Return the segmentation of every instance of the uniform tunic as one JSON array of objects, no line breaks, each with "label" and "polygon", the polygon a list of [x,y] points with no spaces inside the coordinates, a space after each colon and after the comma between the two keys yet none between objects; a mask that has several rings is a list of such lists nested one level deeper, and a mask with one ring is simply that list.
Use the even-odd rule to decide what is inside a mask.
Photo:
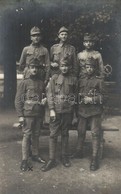
[{"label": "uniform tunic", "polygon": [[[88,76],[86,76],[79,80],[79,96],[78,115],[79,113],[78,122],[78,128],[77,126],[78,134],[77,149],[78,151],[83,149],[84,143],[85,138],[86,134],[87,127],[91,126],[90,127],[92,135],[92,154],[93,156],[97,156],[99,148],[100,139],[101,127],[101,116],[103,109],[103,80],[100,78],[94,75],[90,77]],[[84,97],[87,97],[85,96],[93,98],[92,99],[92,102],[86,104],[84,101]]]},{"label": "uniform tunic", "polygon": [[77,57],[77,61],[79,66],[79,76],[82,77],[86,74],[85,63],[85,61],[89,58],[94,58],[96,60],[97,66],[97,75],[100,75],[102,78],[104,75],[104,69],[103,62],[101,54],[97,51],[91,50],[93,51],[89,51],[83,50],[82,52],[78,53]]},{"label": "uniform tunic", "polygon": [[19,117],[25,117],[25,121],[24,125],[22,129],[23,133],[22,148],[22,160],[28,160],[30,148],[30,140],[32,140],[32,145],[31,147],[32,151],[32,155],[37,156],[39,155],[39,144],[40,128],[42,124],[44,111],[43,107],[40,104],[42,99],[42,95],[44,91],[44,85],[42,81],[37,78],[37,76],[30,76],[30,78],[22,80],[18,88],[15,100],[15,105],[17,113]]},{"label": "uniform tunic", "polygon": [[68,74],[69,75],[65,75],[59,74],[60,75],[54,74],[50,82],[50,85],[48,89],[48,94],[47,96],[49,108],[50,110],[53,109],[58,113],[71,113],[73,109],[74,104],[76,99],[77,87],[77,81],[76,77],[71,76]]},{"label": "uniform tunic", "polygon": [[[103,80],[101,78],[94,75],[90,77],[86,76],[85,77],[81,79],[80,77],[79,82],[79,93],[78,97],[79,101],[78,110],[79,115],[80,115],[85,118],[96,115],[101,114],[103,109],[103,94],[102,94],[104,89],[103,88]],[[85,104],[83,101],[83,100],[85,96],[91,97],[93,99],[92,102],[93,103],[89,103]]]},{"label": "uniform tunic", "polygon": [[[23,70],[24,70],[24,68],[28,66],[34,59],[37,59],[39,62],[40,70],[39,75],[40,73],[40,78],[43,80],[47,80],[49,79],[50,67],[50,63],[49,54],[47,49],[41,45],[39,46],[35,46],[31,44],[30,46],[24,47],[24,49],[23,49],[19,63],[20,63],[20,69]],[[25,77],[29,77],[29,74],[25,75]]]},{"label": "uniform tunic", "polygon": [[48,90],[47,97],[48,105],[50,110],[54,109],[56,113],[56,117],[55,121],[52,121],[50,118],[50,134],[49,151],[49,155],[50,159],[55,159],[56,155],[57,139],[58,136],[61,132],[61,142],[62,140],[61,147],[62,157],[67,157],[68,155],[68,144],[69,130],[71,126],[72,120],[73,110],[75,103],[76,99],[77,87],[77,82],[76,78],[68,74],[64,75],[60,74],[56,74],[52,76]]},{"label": "uniform tunic", "polygon": [[19,84],[15,100],[15,105],[17,113],[19,117],[24,116],[24,117],[33,116],[41,116],[39,115],[44,113],[40,112],[44,110],[43,109],[41,105],[40,107],[40,103],[42,99],[42,96],[45,90],[44,83],[42,81],[35,77],[32,77],[25,79],[21,81],[20,86]]},{"label": "uniform tunic", "polygon": [[[63,44],[63,45],[59,43],[60,44],[56,44],[51,47],[50,52],[50,58],[52,62],[54,62],[58,63],[58,65],[60,64],[60,60],[64,58],[68,58],[68,59],[70,66],[70,71],[76,75],[77,75],[78,68],[77,65],[75,50],[74,46],[73,46],[69,44]],[[51,75],[55,74],[56,73],[60,73],[59,69],[57,66],[56,68],[51,66]]]}]

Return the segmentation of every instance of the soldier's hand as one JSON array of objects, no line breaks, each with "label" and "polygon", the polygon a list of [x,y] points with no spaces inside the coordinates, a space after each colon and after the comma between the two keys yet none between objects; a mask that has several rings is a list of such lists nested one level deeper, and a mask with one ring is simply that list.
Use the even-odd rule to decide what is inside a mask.
[{"label": "soldier's hand", "polygon": [[50,78],[46,86],[46,90],[49,88],[50,84],[50,82],[51,78]]},{"label": "soldier's hand", "polygon": [[41,102],[42,105],[45,105],[47,100],[47,98],[43,98]]},{"label": "soldier's hand", "polygon": [[87,96],[85,96],[84,99],[83,99],[85,104],[92,103],[92,98]]},{"label": "soldier's hand", "polygon": [[50,110],[50,118],[53,123],[56,119],[56,114],[54,110]]},{"label": "soldier's hand", "polygon": [[23,117],[19,117],[19,122],[21,125],[22,126],[23,126],[25,122],[25,118]]}]

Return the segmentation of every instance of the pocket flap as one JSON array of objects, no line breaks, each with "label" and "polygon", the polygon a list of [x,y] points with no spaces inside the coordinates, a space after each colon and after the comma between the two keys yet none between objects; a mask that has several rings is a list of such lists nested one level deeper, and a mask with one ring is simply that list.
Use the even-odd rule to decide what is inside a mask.
[{"label": "pocket flap", "polygon": [[24,110],[32,110],[34,106],[34,104],[33,103],[29,103],[28,101],[24,103]]}]

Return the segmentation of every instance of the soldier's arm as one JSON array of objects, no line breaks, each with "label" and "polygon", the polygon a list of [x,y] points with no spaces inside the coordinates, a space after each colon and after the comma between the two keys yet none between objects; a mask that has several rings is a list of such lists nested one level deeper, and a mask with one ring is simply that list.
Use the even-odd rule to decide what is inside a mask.
[{"label": "soldier's arm", "polygon": [[106,94],[107,92],[105,88],[105,83],[103,79],[101,79],[100,82],[100,92],[102,99],[103,105],[106,99]]},{"label": "soldier's arm", "polygon": [[102,56],[99,52],[98,56],[99,68],[100,71],[100,75],[103,79],[104,75],[104,66]]},{"label": "soldier's arm", "polygon": [[79,88],[78,84],[78,80],[76,78],[75,80],[74,92],[75,100],[74,110],[77,118],[78,116],[78,94],[79,96],[78,91],[79,91],[78,86]]},{"label": "soldier's arm", "polygon": [[50,61],[52,67],[58,67],[59,65],[59,63],[58,62],[54,60],[54,53],[53,55],[54,51],[54,47],[53,45],[50,49],[50,59],[51,63]]},{"label": "soldier's arm", "polygon": [[50,61],[53,62],[53,45],[50,49]]},{"label": "soldier's arm", "polygon": [[48,50],[46,48],[45,55],[45,59],[46,71],[45,83],[46,81],[45,85],[49,80],[50,74],[50,59]]},{"label": "soldier's arm", "polygon": [[46,88],[44,83],[42,81],[42,94],[41,105],[45,105],[47,100],[46,95]]},{"label": "soldier's arm", "polygon": [[98,86],[98,90],[99,91],[95,90],[94,95],[94,97],[92,97],[92,100],[96,102],[96,103],[103,104],[104,98],[104,83],[103,79],[99,79]]},{"label": "soldier's arm", "polygon": [[24,107],[25,93],[25,83],[23,79],[22,81],[19,85],[17,89],[16,97],[15,98],[15,106],[18,117],[24,117],[23,107]]},{"label": "soldier's arm", "polygon": [[22,71],[23,71],[26,65],[26,58],[27,48],[25,47],[22,52],[19,62],[19,70]]},{"label": "soldier's arm", "polygon": [[54,100],[55,96],[55,88],[54,90],[55,86],[55,76],[57,75],[54,75],[51,79],[49,83],[48,89],[47,92],[47,100],[49,108],[49,110],[54,110],[55,108],[55,104]]},{"label": "soldier's arm", "polygon": [[80,72],[80,63],[79,56],[79,52],[77,55],[77,73],[78,71],[77,75],[79,78]]},{"label": "soldier's arm", "polygon": [[73,46],[73,52],[72,57],[73,63],[72,61],[73,65],[73,68],[75,76],[78,76],[78,72],[79,68],[77,61],[76,52],[75,48]]}]

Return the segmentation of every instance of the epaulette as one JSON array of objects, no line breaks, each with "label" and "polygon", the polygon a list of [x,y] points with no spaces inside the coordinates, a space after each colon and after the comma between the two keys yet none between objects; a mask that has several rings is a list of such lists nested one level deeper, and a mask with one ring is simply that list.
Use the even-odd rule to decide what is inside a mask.
[{"label": "epaulette", "polygon": [[94,76],[99,79],[104,79],[100,76]]},{"label": "epaulette", "polygon": [[58,74],[54,74],[51,79],[57,79],[59,75]]},{"label": "epaulette", "polygon": [[94,51],[95,54],[99,54],[101,52],[97,51]]},{"label": "epaulette", "polygon": [[79,79],[83,79],[87,77],[84,73],[83,75],[80,76]]},{"label": "epaulette", "polygon": [[26,80],[30,79],[30,75],[29,74],[26,78],[26,74],[22,76],[24,77],[21,79]]},{"label": "epaulette", "polygon": [[55,44],[50,48],[59,46],[59,44]]},{"label": "epaulette", "polygon": [[25,46],[24,49],[27,49],[31,46],[29,45],[27,46]]},{"label": "epaulette", "polygon": [[77,54],[79,56],[84,54],[86,52],[84,50],[80,52]]}]

